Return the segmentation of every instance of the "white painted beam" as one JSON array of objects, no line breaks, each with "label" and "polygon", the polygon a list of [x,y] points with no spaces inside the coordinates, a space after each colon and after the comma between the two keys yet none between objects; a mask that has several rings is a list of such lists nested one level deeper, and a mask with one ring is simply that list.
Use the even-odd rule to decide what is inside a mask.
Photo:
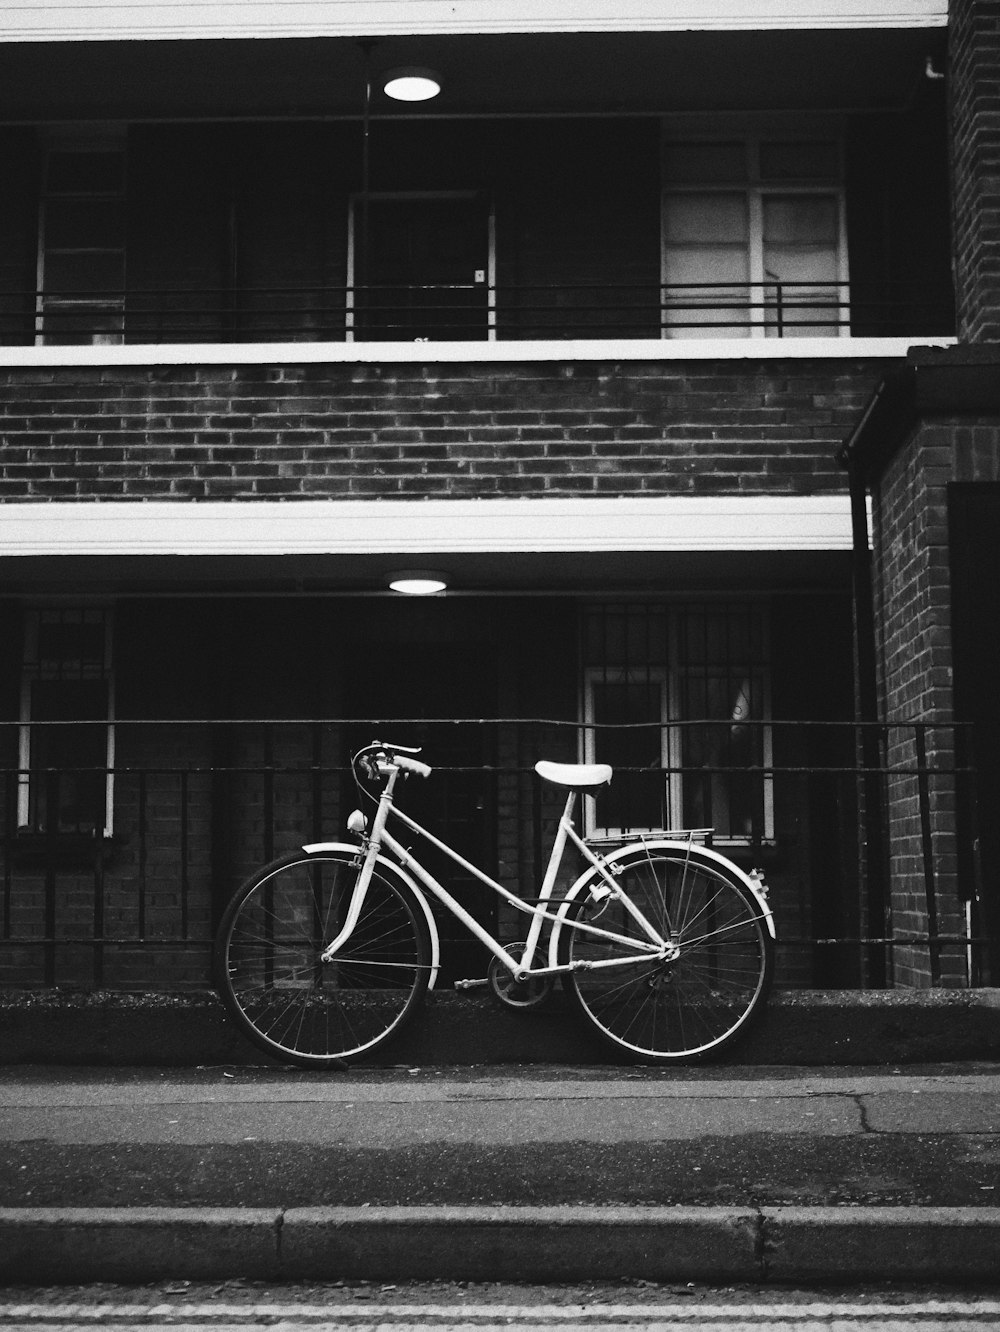
[{"label": "white painted beam", "polygon": [[335,342],[150,344],[0,347],[0,368],[56,368],[182,365],[267,365],[341,363],[471,363],[581,361],[769,360],[903,358],[912,346],[953,346],[954,336],[918,338],[879,337],[624,339],[403,342]]},{"label": "white painted beam", "polygon": [[0,7],[0,42],[257,38],[349,37],[409,34],[723,30],[836,29],[939,27],[947,23],[947,0],[277,0],[217,0],[210,4],[192,0],[55,0],[15,0]]},{"label": "white painted beam", "polygon": [[17,503],[0,506],[0,557],[205,555],[210,556],[341,555],[509,554],[842,551],[851,549],[850,505],[847,494],[804,495],[664,496],[614,498],[382,501],[270,501]]}]

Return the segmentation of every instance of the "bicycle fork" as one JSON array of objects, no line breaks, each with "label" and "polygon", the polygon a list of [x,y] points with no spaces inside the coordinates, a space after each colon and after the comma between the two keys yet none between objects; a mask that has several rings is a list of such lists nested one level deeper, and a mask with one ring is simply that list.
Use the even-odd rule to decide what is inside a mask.
[{"label": "bicycle fork", "polygon": [[336,936],[324,949],[320,956],[321,963],[330,963],[355,929],[364,906],[376,861],[380,852],[381,838],[392,802],[394,787],[399,774],[394,768],[388,775],[370,831],[364,844],[365,852],[358,878],[353,890],[344,924]]}]

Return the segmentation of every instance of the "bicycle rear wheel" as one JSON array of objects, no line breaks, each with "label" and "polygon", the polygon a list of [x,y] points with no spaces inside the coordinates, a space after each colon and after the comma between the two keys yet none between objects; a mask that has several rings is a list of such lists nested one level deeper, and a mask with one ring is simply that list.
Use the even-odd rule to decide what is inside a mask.
[{"label": "bicycle rear wheel", "polygon": [[[639,1062],[694,1062],[717,1055],[740,1036],[763,1006],[771,983],[774,961],[773,940],[758,903],[734,872],[695,849],[644,848],[617,862],[616,883],[663,936],[680,948],[675,961],[664,962],[638,956],[625,945],[570,928],[563,942],[564,960],[585,965],[566,976],[566,989],[580,1012],[605,1041]],[[589,907],[587,885],[581,890],[581,920],[628,938],[646,938],[639,925],[616,898]],[[585,964],[623,959],[622,966],[588,969]]]},{"label": "bicycle rear wheel", "polygon": [[420,910],[406,882],[377,866],[356,928],[331,963],[320,962],[320,954],[343,924],[360,868],[357,857],[347,847],[343,851],[301,852],[270,864],[240,888],[226,910],[218,932],[215,949],[216,983],[227,1010],[246,1035],[267,1053],[296,1066],[320,1069],[337,1067],[365,1056],[398,1032],[428,987],[431,946]]}]

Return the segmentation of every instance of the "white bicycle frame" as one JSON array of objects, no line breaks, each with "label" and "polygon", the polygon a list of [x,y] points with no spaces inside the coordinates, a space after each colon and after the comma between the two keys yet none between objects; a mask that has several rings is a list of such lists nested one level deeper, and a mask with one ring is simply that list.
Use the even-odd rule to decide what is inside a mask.
[{"label": "white bicycle frame", "polygon": [[[555,836],[536,904],[529,903],[469,862],[396,806],[392,795],[401,770],[428,775],[430,768],[397,754],[380,767],[386,778],[375,817],[359,852],[365,855],[343,927],[321,954],[322,962],[331,962],[354,930],[363,909],[369,885],[382,848],[387,849],[407,874],[416,877],[489,951],[519,982],[531,977],[554,976],[572,971],[618,968],[632,965],[640,958],[665,962],[675,961],[680,952],[679,938],[665,939],[615,882],[614,858],[635,848],[628,844],[607,857],[599,857],[577,833],[572,818],[578,792],[570,790]],[[515,959],[386,828],[390,814],[512,905],[532,917],[523,952]],[[596,891],[591,883],[590,894],[597,901],[613,895],[632,916],[645,937],[625,936],[569,916],[570,908],[585,881],[591,880],[595,869],[602,881]],[[633,955],[561,964],[558,960],[560,934],[563,926],[627,946]],[[557,912],[550,911],[559,869],[567,843],[572,843],[590,864],[557,902]],[[533,966],[545,920],[555,923],[549,939],[547,965]],[[746,886],[759,906],[772,936],[775,932],[768,905],[748,878]],[[690,852],[690,842],[671,842],[667,839],[655,842],[656,847]],[[428,907],[421,902],[434,941],[437,931]],[[341,845],[318,843],[303,848],[309,853]]]}]

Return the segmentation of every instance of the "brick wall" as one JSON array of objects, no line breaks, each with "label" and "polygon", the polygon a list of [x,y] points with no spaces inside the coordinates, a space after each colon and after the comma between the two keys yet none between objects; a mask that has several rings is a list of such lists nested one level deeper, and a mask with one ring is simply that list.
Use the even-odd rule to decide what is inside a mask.
[{"label": "brick wall", "polygon": [[1000,0],[951,0],[949,7],[951,127],[953,150],[953,211],[958,331],[960,340],[975,342],[1000,340],[1000,98],[996,95],[1000,76]]},{"label": "brick wall", "polygon": [[7,370],[0,377],[0,501],[99,499],[399,498],[658,493],[761,493],[842,490],[845,480],[833,457],[884,367],[872,362],[748,362],[449,365],[363,365],[131,369]]},{"label": "brick wall", "polygon": [[[940,932],[964,933],[965,921],[958,899],[955,826],[954,750],[950,610],[951,604],[947,486],[952,481],[1000,480],[1000,422],[957,417],[926,421],[894,459],[875,493],[878,610],[886,716],[890,723],[888,741],[891,878],[894,928],[900,936],[928,929],[922,836],[932,840]],[[930,972],[926,948],[898,950],[896,981],[903,984],[927,984]],[[925,732],[927,760],[932,770],[921,811],[921,792],[916,776],[916,731],[910,723],[936,723]],[[958,983],[965,971],[960,949],[944,950],[942,969],[943,983]]]}]

